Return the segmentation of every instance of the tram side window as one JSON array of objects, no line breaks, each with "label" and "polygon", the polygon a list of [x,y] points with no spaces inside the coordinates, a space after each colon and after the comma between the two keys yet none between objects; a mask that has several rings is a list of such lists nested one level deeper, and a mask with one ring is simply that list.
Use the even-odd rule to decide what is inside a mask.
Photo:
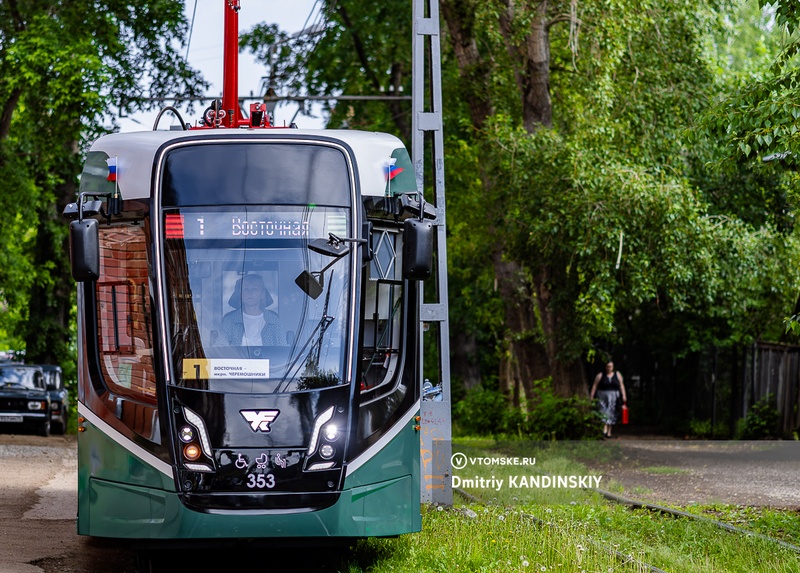
[{"label": "tram side window", "polygon": [[364,353],[362,357],[362,390],[371,390],[381,385],[390,383],[395,377],[402,338],[400,334],[402,315],[402,284],[397,239],[398,234],[394,230],[376,229],[373,234],[374,257],[370,264],[370,271],[366,286],[366,299],[363,329],[364,333]]},{"label": "tram side window", "polygon": [[153,365],[153,351],[151,335],[151,314],[148,281],[148,268],[144,228],[140,225],[101,227],[100,235],[101,255],[101,273],[96,285],[98,332],[98,348],[101,368],[105,383],[112,393],[155,402],[155,377]]}]

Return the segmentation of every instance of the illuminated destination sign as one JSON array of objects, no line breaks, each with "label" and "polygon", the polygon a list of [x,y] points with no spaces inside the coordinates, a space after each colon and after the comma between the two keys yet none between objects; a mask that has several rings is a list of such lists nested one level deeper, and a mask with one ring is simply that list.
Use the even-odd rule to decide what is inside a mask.
[{"label": "illuminated destination sign", "polygon": [[315,237],[326,237],[330,232],[342,237],[347,236],[348,229],[346,209],[319,207],[312,210],[306,209],[274,211],[263,210],[239,211],[202,211],[191,209],[185,209],[180,213],[166,213],[164,221],[164,231],[166,239],[307,239]]},{"label": "illuminated destination sign", "polygon": [[[248,238],[265,239],[269,238],[286,239],[309,238],[312,225],[311,221],[299,219],[299,213],[220,213],[184,213],[180,214],[170,213],[165,216],[165,238],[206,239],[235,239]],[[325,217],[316,217],[319,227]]]},{"label": "illuminated destination sign", "polygon": [[[249,220],[236,217],[231,218],[231,236],[236,237],[309,237],[309,221],[285,221],[270,219]],[[203,221],[199,221],[201,225]]]}]

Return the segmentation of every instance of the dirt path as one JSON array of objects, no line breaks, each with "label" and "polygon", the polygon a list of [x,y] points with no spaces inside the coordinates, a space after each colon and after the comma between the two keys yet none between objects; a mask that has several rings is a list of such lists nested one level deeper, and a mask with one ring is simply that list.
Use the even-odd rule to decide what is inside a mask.
[{"label": "dirt path", "polygon": [[603,442],[598,446],[608,455],[600,455],[590,460],[582,460],[588,467],[603,474],[606,490],[610,479],[623,487],[622,495],[639,500],[683,505],[716,503],[800,509],[800,442],[787,441],[755,442],[618,439]]},{"label": "dirt path", "polygon": [[48,438],[24,435],[0,435],[0,573],[100,573],[111,571],[126,573],[135,571],[135,555],[123,546],[77,537],[75,521],[77,507],[76,436],[52,436]]}]

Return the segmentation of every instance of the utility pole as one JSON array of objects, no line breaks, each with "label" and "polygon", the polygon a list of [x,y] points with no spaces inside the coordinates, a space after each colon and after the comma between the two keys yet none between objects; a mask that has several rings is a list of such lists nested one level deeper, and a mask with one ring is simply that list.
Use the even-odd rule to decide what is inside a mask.
[{"label": "utility pole", "polygon": [[[436,302],[425,302],[421,293],[420,356],[423,356],[423,340],[426,335],[437,336],[439,383],[441,387],[441,400],[428,399],[421,391],[421,501],[449,506],[453,503],[451,462],[452,448],[449,333],[447,285],[447,266],[444,187],[444,169],[439,0],[413,0],[413,28],[412,145],[412,160],[414,165],[418,191],[422,193],[425,189],[425,156],[429,153],[432,175],[433,196],[436,213],[434,284],[436,289]],[[421,360],[419,380],[424,380],[423,360]]]}]

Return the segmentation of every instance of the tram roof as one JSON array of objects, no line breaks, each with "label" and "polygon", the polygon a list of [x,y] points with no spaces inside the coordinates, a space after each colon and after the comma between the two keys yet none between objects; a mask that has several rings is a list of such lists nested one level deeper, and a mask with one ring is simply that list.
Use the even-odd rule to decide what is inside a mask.
[{"label": "tram roof", "polygon": [[[402,179],[404,185],[394,185],[392,189],[395,194],[415,191],[416,186],[412,167],[408,153],[400,139],[390,134],[351,130],[305,130],[285,128],[265,129],[226,129],[167,130],[118,133],[105,135],[97,139],[90,148],[90,153],[104,154],[109,158],[115,158],[117,179],[117,185],[124,199],[136,199],[149,198],[155,158],[160,149],[166,144],[179,141],[192,142],[226,141],[231,142],[264,140],[296,142],[324,142],[344,145],[352,150],[362,195],[382,196],[386,194],[388,169],[394,165],[406,171]],[[105,179],[108,172],[98,173],[97,162],[94,167],[86,166],[83,174]]]}]

